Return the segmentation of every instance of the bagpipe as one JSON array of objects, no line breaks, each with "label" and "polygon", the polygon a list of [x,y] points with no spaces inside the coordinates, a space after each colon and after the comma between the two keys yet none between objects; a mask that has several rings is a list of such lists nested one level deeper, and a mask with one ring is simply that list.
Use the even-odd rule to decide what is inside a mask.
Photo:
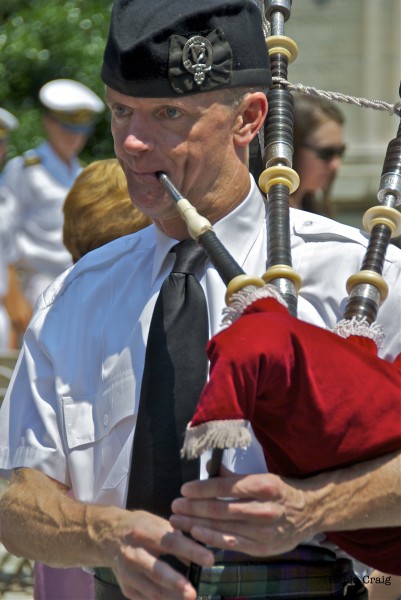
[{"label": "bagpipe", "polygon": [[[269,228],[267,271],[260,277],[247,276],[218,240],[211,224],[183,197],[164,173],[159,173],[159,179],[175,202],[191,236],[203,247],[227,287],[225,320],[227,326],[209,341],[207,349],[210,365],[210,375],[186,434],[182,455],[188,458],[195,458],[208,449],[213,449],[211,476],[217,473],[224,448],[248,446],[251,442],[249,422],[263,449],[269,471],[283,476],[303,478],[347,466],[397,451],[401,448],[401,354],[392,362],[379,358],[377,350],[384,335],[377,318],[380,305],[385,301],[388,289],[382,276],[386,252],[391,238],[401,234],[401,215],[396,208],[401,202],[401,124],[387,149],[377,196],[380,204],[366,211],[362,221],[370,239],[360,271],[349,278],[346,285],[348,297],[343,317],[331,331],[303,322],[297,316],[297,295],[303,281],[291,264],[289,197],[300,181],[292,166],[293,142],[293,99],[287,80],[289,63],[297,57],[297,46],[293,40],[284,35],[284,25],[290,16],[291,0],[267,0],[262,11],[274,83],[268,93],[269,112],[264,129],[264,169],[258,183],[266,195]],[[401,574],[401,527],[389,527],[326,533],[329,539],[359,561],[388,573]]]}]

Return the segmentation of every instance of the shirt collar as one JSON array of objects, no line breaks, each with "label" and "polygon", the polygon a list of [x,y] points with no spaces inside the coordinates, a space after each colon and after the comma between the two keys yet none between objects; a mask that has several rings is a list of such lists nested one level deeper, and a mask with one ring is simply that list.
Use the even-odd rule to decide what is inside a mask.
[{"label": "shirt collar", "polygon": [[214,225],[214,229],[218,238],[229,251],[230,253],[242,267],[264,223],[266,216],[266,210],[263,198],[252,176],[250,174],[250,191],[243,201],[230,213]]},{"label": "shirt collar", "polygon": [[170,251],[179,241],[166,235],[163,231],[161,231],[158,227],[154,226],[156,241],[155,253],[154,258],[152,274],[152,283],[154,283],[158,276],[164,269],[165,264],[167,264],[167,257]]},{"label": "shirt collar", "polygon": [[[218,238],[238,263],[241,267],[243,265],[265,220],[265,207],[262,196],[258,189],[252,176],[250,176],[250,191],[244,200],[230,213],[212,226]],[[166,270],[169,263],[168,259],[168,255],[173,246],[179,242],[168,236],[155,226],[156,247],[155,251],[152,275],[152,282],[154,282],[162,271]],[[174,262],[171,256],[171,264]]]}]

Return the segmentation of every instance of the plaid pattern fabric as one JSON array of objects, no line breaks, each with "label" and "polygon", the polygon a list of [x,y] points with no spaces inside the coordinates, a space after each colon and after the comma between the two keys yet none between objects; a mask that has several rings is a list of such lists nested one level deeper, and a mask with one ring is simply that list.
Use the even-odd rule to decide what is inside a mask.
[{"label": "plaid pattern fabric", "polygon": [[300,546],[291,552],[275,557],[256,559],[239,553],[216,550],[215,555],[215,565],[210,568],[195,569],[194,576],[190,578],[198,591],[198,600],[225,599],[264,599],[317,598],[343,598],[347,589],[359,583],[353,571],[352,562],[345,559],[337,559],[334,553],[323,548],[308,546]]},{"label": "plaid pattern fabric", "polygon": [[[213,600],[217,599],[232,600],[274,600],[299,599],[344,598],[348,588],[356,589],[360,583],[353,571],[352,562],[346,559],[337,559],[333,553],[325,549],[314,547],[300,546],[291,552],[275,557],[256,559],[239,553],[216,550],[216,561],[213,567],[200,569],[194,566],[190,578],[198,591],[198,600]],[[95,573],[100,580],[111,584],[119,585],[112,571],[106,568],[96,568]]]},{"label": "plaid pattern fabric", "polygon": [[307,563],[303,564],[285,563],[275,565],[234,563],[213,566],[212,568],[202,569],[202,574],[198,586],[198,600],[209,600],[213,598],[270,598],[300,598],[343,597],[344,588],[348,585],[354,585],[355,576],[352,571],[352,567],[341,572],[329,569],[327,564],[322,565]]}]

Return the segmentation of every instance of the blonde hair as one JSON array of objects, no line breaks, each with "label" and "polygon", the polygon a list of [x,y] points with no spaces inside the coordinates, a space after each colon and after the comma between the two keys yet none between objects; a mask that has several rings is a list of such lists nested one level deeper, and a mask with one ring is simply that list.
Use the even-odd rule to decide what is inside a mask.
[{"label": "blonde hair", "polygon": [[117,238],[137,231],[151,224],[151,219],[146,216],[133,206],[129,197],[125,175],[117,159],[104,159],[92,163],[85,167],[75,181],[65,200],[63,210],[64,214],[63,237],[64,244],[71,254],[75,263],[88,252],[101,246]]}]

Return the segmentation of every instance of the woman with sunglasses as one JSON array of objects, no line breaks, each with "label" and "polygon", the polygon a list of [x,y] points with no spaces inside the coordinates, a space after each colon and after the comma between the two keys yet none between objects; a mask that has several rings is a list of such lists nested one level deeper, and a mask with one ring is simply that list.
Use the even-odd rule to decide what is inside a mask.
[{"label": "woman with sunglasses", "polygon": [[[300,177],[300,187],[291,195],[291,203],[294,207],[332,217],[334,212],[330,202],[329,193],[345,150],[343,124],[344,126],[344,117],[337,105],[327,99],[301,94],[294,94],[294,146],[293,165]],[[321,191],[321,200],[319,203],[316,194]]]}]

